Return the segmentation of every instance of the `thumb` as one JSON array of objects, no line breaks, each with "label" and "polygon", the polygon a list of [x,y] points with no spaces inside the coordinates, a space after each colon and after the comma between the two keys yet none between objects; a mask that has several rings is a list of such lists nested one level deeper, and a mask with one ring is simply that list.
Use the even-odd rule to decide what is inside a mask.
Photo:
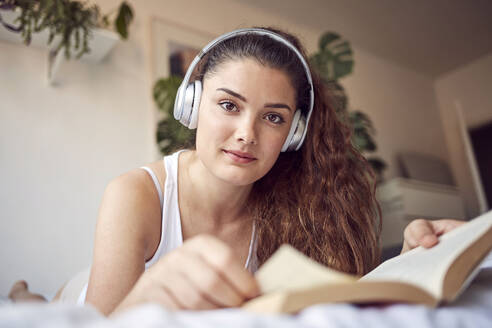
[{"label": "thumb", "polygon": [[405,230],[404,235],[405,241],[410,249],[420,246],[427,248],[431,247],[438,243],[437,235],[433,225],[430,221],[422,219],[418,219],[413,221],[409,224]]}]

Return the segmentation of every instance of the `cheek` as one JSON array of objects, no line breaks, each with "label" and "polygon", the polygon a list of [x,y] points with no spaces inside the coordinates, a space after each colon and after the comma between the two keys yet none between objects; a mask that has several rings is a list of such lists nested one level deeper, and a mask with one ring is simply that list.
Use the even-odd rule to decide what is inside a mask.
[{"label": "cheek", "polygon": [[282,126],[278,126],[274,128],[268,125],[265,125],[264,132],[264,136],[263,140],[265,144],[273,150],[280,152],[283,145],[290,129],[290,125],[288,123],[284,123]]},{"label": "cheek", "polygon": [[203,146],[208,148],[219,143],[221,143],[230,135],[232,130],[230,125],[226,120],[211,109],[204,105],[203,108],[200,108],[197,131],[196,143],[197,149]]},{"label": "cheek", "polygon": [[261,141],[264,157],[267,158],[268,165],[273,166],[279,155],[285,139],[287,134],[278,132],[272,133],[270,130],[270,133],[264,135]]},{"label": "cheek", "polygon": [[273,154],[278,156],[280,152],[284,142],[285,138],[281,135],[279,136],[275,136],[275,138],[271,138],[263,141],[265,149],[269,150],[269,152],[273,153]]}]

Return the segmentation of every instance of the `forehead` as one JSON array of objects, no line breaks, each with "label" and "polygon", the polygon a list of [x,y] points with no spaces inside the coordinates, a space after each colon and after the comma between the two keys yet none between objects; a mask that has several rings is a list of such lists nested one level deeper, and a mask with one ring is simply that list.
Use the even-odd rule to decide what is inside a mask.
[{"label": "forehead", "polygon": [[223,62],[216,66],[213,70],[206,73],[203,80],[204,85],[204,89],[208,87],[213,89],[216,87],[224,87],[234,88],[239,92],[254,93],[255,95],[262,94],[276,98],[284,98],[282,99],[275,99],[295,103],[296,94],[291,80],[287,74],[282,70],[266,66],[253,59],[247,58],[245,59],[231,59]]}]

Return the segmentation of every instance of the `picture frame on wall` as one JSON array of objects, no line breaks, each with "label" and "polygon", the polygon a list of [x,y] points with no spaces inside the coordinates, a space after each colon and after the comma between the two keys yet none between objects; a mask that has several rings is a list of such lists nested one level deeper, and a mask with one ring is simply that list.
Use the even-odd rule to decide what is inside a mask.
[{"label": "picture frame on wall", "polygon": [[167,77],[173,74],[183,77],[189,65],[196,55],[206,44],[216,36],[179,23],[169,21],[161,18],[153,17],[151,21],[152,67],[152,81],[154,82],[160,78]]}]

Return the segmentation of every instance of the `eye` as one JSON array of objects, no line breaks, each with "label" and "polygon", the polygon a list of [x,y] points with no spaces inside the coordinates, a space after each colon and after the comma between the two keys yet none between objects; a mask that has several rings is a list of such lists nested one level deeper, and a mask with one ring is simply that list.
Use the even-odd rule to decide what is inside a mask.
[{"label": "eye", "polygon": [[275,124],[279,124],[277,125],[284,123],[285,121],[280,115],[272,113],[268,114],[264,117],[270,122]]},{"label": "eye", "polygon": [[228,101],[223,101],[218,104],[226,111],[229,112],[237,112],[238,110],[237,106],[232,102]]}]

